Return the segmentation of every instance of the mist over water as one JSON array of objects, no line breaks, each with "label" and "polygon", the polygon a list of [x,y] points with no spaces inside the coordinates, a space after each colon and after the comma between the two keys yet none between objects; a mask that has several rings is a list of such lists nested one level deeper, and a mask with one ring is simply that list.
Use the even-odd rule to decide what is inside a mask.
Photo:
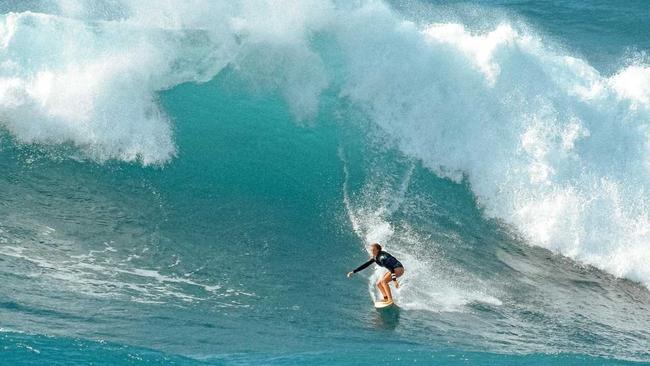
[{"label": "mist over water", "polygon": [[[123,363],[122,345],[146,360],[179,356],[174,362],[253,363],[279,356],[278,363],[346,363],[358,356],[355,349],[389,343],[405,362],[472,352],[489,365],[491,354],[504,354],[503,363],[537,359],[548,364],[600,362],[592,357],[648,362],[650,283],[650,164],[650,72],[643,38],[628,35],[644,18],[623,16],[633,10],[649,12],[643,4],[599,5],[589,14],[576,2],[552,4],[552,15],[531,4],[500,2],[449,5],[423,2],[343,1],[58,1],[0,5],[0,201],[0,328],[7,334],[1,341],[20,361],[24,343],[35,349],[97,347]],[[382,268],[348,281],[342,275],[366,259],[365,244],[378,240],[407,267],[395,297],[402,310],[387,317],[369,309]],[[598,33],[584,30],[603,26],[602,14],[613,15],[602,50],[593,45]],[[575,29],[557,29],[555,14],[574,14]],[[342,359],[325,351],[340,346]],[[550,354],[579,355],[568,361]]]}]

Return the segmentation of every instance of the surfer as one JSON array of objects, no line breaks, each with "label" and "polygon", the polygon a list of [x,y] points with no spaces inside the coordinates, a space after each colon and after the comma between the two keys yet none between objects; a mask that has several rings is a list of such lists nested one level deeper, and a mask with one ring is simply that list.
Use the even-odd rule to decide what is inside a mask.
[{"label": "surfer", "polygon": [[389,286],[390,281],[395,281],[395,286],[398,287],[397,277],[398,278],[404,274],[404,266],[392,255],[384,251],[379,243],[374,243],[370,245],[372,257],[366,262],[347,274],[347,277],[351,277],[354,274],[366,268],[374,263],[389,270],[376,284],[383,296],[383,301],[387,303],[393,303],[392,295]]}]

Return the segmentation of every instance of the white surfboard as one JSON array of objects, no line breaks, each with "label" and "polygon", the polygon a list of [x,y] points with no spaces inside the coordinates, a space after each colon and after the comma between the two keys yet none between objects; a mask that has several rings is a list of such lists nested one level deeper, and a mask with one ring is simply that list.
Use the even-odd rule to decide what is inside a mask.
[{"label": "white surfboard", "polygon": [[394,306],[396,306],[394,302],[390,301],[391,302],[382,301],[378,301],[374,302],[375,309],[381,309],[388,308]]}]

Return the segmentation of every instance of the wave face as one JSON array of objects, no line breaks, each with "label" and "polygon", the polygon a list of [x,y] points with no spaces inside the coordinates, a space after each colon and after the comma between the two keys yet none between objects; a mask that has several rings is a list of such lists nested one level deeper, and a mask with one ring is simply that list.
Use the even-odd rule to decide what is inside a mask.
[{"label": "wave face", "polygon": [[[129,351],[155,363],[168,357],[178,363],[256,363],[281,355],[286,363],[347,362],[323,350],[335,348],[354,360],[356,349],[380,343],[390,331],[399,350],[421,361],[433,347],[445,360],[467,350],[490,364],[498,361],[485,354],[578,354],[578,360],[541,356],[539,363],[601,362],[600,357],[648,362],[650,284],[650,69],[642,40],[629,39],[627,21],[647,22],[644,12],[604,3],[598,11],[611,15],[615,25],[588,18],[579,4],[553,4],[554,13],[501,0],[479,6],[375,1],[59,1],[0,5],[0,166],[5,173],[0,182],[0,294],[0,341],[22,352],[60,347],[76,353],[76,336],[121,361]],[[408,267],[396,296],[403,309],[395,318],[367,314],[357,283],[332,280],[331,287],[315,286],[327,272],[343,273],[365,257],[364,243],[380,241]],[[554,27],[563,11],[578,17],[576,29]],[[610,29],[603,46],[582,27]],[[368,278],[370,297],[376,296],[374,282],[383,272],[375,269]],[[322,297],[339,297],[338,305],[322,305]],[[355,329],[363,334],[336,343]],[[277,344],[287,334],[297,334],[294,340]],[[94,315],[84,315],[88,308],[105,309]],[[514,355],[502,362],[525,362]],[[30,334],[54,336],[51,342]]]},{"label": "wave face", "polygon": [[171,3],[114,4],[97,8],[83,4],[61,6],[61,14],[9,13],[2,18],[2,79],[0,96],[3,124],[20,142],[72,144],[94,159],[140,160],[143,164],[163,164],[177,153],[169,119],[156,100],[156,93],[182,83],[208,81],[228,66],[259,88],[279,90],[298,119],[314,118],[324,90],[330,86],[384,130],[401,151],[418,159],[438,175],[458,180],[465,174],[486,214],[511,224],[531,242],[619,276],[650,284],[649,216],[648,209],[648,124],[650,120],[650,69],[642,63],[627,66],[606,78],[582,59],[555,51],[533,33],[504,22],[480,34],[455,23],[439,23],[422,26],[402,19],[384,3],[370,1],[353,7],[325,2],[259,6],[251,3],[196,3],[184,10]]}]

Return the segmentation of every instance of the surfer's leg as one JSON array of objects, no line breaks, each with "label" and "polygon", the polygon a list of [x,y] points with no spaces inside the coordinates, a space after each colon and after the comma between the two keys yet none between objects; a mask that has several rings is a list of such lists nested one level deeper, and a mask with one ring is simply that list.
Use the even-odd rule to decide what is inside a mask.
[{"label": "surfer's leg", "polygon": [[380,281],[382,286],[384,289],[384,295],[386,299],[387,297],[387,301],[393,301],[392,296],[391,290],[390,289],[389,284],[392,279],[391,274],[390,272],[387,272],[382,278]]},{"label": "surfer's leg", "polygon": [[397,280],[397,278],[401,277],[404,273],[404,268],[402,267],[397,267],[393,269],[393,272],[391,278],[394,282],[395,288],[397,288],[399,287],[399,283]]},{"label": "surfer's leg", "polygon": [[383,299],[385,302],[388,298],[388,296],[384,287],[383,278],[379,280],[378,280],[376,284],[380,291],[383,297]]}]

